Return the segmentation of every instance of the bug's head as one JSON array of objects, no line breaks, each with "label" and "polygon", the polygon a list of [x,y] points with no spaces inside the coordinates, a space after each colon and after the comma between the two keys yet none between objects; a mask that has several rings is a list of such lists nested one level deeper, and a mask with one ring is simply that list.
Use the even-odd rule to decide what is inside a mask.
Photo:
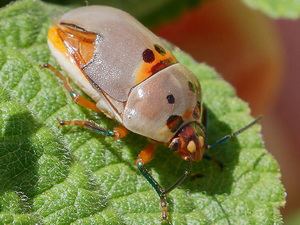
[{"label": "bug's head", "polygon": [[187,160],[194,162],[200,161],[204,153],[205,147],[205,133],[204,129],[199,123],[195,122],[191,122],[182,127],[171,140],[169,143],[169,148],[177,153],[182,159]]}]

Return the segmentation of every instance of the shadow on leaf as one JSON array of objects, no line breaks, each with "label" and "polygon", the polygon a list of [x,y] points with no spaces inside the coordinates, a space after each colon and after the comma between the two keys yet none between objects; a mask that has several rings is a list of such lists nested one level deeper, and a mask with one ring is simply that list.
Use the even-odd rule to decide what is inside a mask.
[{"label": "shadow on leaf", "polygon": [[38,151],[32,143],[31,140],[31,136],[39,129],[41,125],[37,123],[29,112],[23,112],[25,113],[13,114],[7,121],[4,130],[4,134],[0,139],[1,146],[0,167],[0,190],[5,191],[13,191],[20,192],[29,197],[34,193],[33,190],[38,179],[37,172],[37,163],[38,157],[37,153]]}]

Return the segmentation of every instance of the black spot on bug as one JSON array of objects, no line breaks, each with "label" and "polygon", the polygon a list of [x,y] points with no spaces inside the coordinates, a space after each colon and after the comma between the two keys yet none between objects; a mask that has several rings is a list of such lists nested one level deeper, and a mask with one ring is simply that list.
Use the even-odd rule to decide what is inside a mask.
[{"label": "black spot on bug", "polygon": [[155,59],[155,57],[153,51],[151,49],[148,49],[144,50],[144,51],[142,55],[143,59],[144,62],[149,63],[153,62]]},{"label": "black spot on bug", "polygon": [[173,95],[171,94],[166,97],[168,101],[169,104],[174,104],[175,103],[175,99]]},{"label": "black spot on bug", "polygon": [[201,109],[202,111],[201,106],[201,104],[198,100],[197,103],[194,109],[193,110],[193,118],[197,120],[200,119]]},{"label": "black spot on bug", "polygon": [[171,115],[167,120],[167,125],[169,129],[170,129],[172,133],[176,132],[181,126],[183,124],[183,120],[181,116],[175,115]]},{"label": "black spot on bug", "polygon": [[164,48],[157,44],[155,44],[154,47],[157,52],[162,55],[166,55],[166,52]]},{"label": "black spot on bug", "polygon": [[189,81],[188,80],[188,85],[190,90],[194,93],[195,93],[195,87],[193,83]]},{"label": "black spot on bug", "polygon": [[194,109],[193,110],[193,118],[197,120],[200,118],[200,115],[202,111],[202,107],[201,102],[197,101],[197,103]]}]

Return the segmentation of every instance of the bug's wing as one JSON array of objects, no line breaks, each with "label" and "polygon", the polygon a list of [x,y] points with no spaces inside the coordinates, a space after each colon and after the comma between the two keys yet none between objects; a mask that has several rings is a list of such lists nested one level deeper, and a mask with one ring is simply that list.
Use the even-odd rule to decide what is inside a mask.
[{"label": "bug's wing", "polygon": [[[117,101],[126,102],[130,91],[136,85],[163,68],[176,62],[176,60],[160,39],[131,16],[124,12],[113,8],[102,6],[90,6],[76,9],[65,14],[61,19],[60,24],[64,26],[66,25],[70,28],[74,28],[78,32],[93,34],[96,34],[93,48],[87,45],[90,42],[83,42],[77,46],[82,49],[88,49],[93,52],[92,56],[86,64],[81,66],[85,74],[91,82],[94,87],[100,89]],[[86,54],[90,57],[91,54]],[[83,50],[80,51],[85,54]]]}]

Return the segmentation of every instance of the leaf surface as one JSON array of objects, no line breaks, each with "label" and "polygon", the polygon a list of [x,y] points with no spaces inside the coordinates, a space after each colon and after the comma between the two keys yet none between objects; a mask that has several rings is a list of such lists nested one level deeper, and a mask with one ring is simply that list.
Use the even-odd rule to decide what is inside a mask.
[{"label": "leaf surface", "polygon": [[[51,71],[40,69],[40,64],[49,63],[58,68],[57,64],[50,54],[46,43],[47,31],[55,17],[63,13],[66,8],[31,0],[23,0],[1,9],[0,18],[0,156],[0,224],[159,224],[161,214],[158,197],[153,189],[141,175],[135,165],[135,159],[142,148],[148,144],[147,138],[132,133],[118,141],[91,132],[79,127],[57,127],[57,118],[68,120],[75,119],[89,119],[111,130],[117,123],[102,115],[80,107],[72,101],[60,82]],[[273,158],[264,148],[259,125],[255,125],[250,130],[211,150],[210,154],[225,163],[225,169],[221,172],[218,165],[208,160],[193,164],[193,173],[168,197],[170,218],[174,224],[281,224],[281,217],[278,208],[284,205],[284,189],[280,181],[279,167]],[[180,62],[192,70],[201,81],[204,94],[204,102],[209,112],[208,143],[213,143],[221,137],[242,127],[252,120],[247,104],[236,97],[234,89],[219,77],[213,69],[206,65],[197,63],[190,57],[176,48],[173,52]],[[154,160],[146,166],[162,186],[169,187],[183,172],[186,165],[181,159],[164,147],[160,147]]]}]

